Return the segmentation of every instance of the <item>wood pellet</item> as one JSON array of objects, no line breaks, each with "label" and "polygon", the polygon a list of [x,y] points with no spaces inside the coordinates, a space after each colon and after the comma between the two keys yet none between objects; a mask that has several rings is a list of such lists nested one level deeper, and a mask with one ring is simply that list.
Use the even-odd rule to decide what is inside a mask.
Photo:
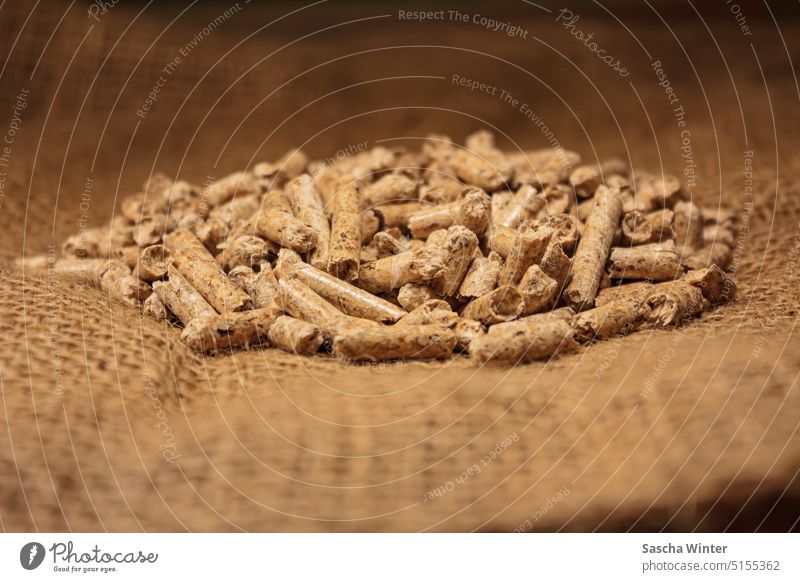
[{"label": "wood pellet", "polygon": [[495,364],[511,366],[589,347],[593,342],[646,330],[679,326],[735,298],[736,283],[727,270],[736,242],[737,214],[728,208],[705,208],[689,197],[676,176],[635,171],[616,159],[581,165],[578,153],[551,149],[505,152],[488,131],[468,135],[463,147],[444,135],[430,135],[416,152],[402,147],[378,147],[326,162],[312,160],[298,148],[200,187],[187,180],[156,174],[121,203],[121,213],[107,225],[89,228],[65,241],[60,258],[26,257],[18,266],[29,271],[51,267],[55,274],[79,277],[110,297],[173,329],[195,351],[211,354],[246,349],[276,349],[307,357],[333,358],[345,363],[399,359],[463,359],[476,365]]}]

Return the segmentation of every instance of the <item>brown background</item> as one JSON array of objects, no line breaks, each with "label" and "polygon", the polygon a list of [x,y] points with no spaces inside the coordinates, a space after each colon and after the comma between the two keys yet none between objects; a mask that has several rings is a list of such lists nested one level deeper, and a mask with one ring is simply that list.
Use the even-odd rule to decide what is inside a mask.
[{"label": "brown background", "polygon": [[[351,144],[412,143],[434,130],[459,139],[481,127],[494,128],[504,148],[548,146],[540,130],[508,103],[452,84],[453,73],[504,88],[540,115],[561,144],[591,159],[617,155],[642,168],[682,173],[680,128],[649,64],[660,59],[685,110],[697,180],[691,194],[702,204],[745,208],[745,151],[753,151],[753,203],[734,266],[740,289],[739,299],[677,332],[646,332],[592,346],[568,357],[509,370],[475,369],[463,361],[354,367],[267,351],[200,359],[180,344],[177,333],[76,284],[4,268],[0,272],[0,388],[0,519],[4,530],[512,530],[527,521],[537,530],[779,530],[796,529],[800,517],[797,485],[800,351],[797,336],[799,230],[797,20],[763,4],[739,2],[753,34],[745,37],[725,4],[654,3],[632,11],[613,4],[572,4],[582,29],[632,72],[622,79],[555,21],[556,14],[522,2],[443,5],[517,24],[530,32],[527,39],[511,38],[467,22],[400,22],[397,11],[412,5],[374,3],[246,4],[192,49],[168,79],[145,120],[136,115],[166,64],[231,3],[121,3],[92,21],[86,3],[41,2],[0,8],[0,134],[6,134],[20,90],[28,90],[20,127],[13,136],[0,203],[0,257],[43,253],[77,230],[83,213],[93,226],[107,222],[119,201],[155,170],[200,182],[278,155],[294,144],[321,158]],[[154,387],[180,457],[168,464],[158,449],[166,441],[147,387]],[[481,460],[514,433],[520,438],[484,466]],[[88,212],[79,206],[88,179],[91,183]],[[481,473],[457,479],[477,462]],[[426,503],[426,492],[445,491]]]}]

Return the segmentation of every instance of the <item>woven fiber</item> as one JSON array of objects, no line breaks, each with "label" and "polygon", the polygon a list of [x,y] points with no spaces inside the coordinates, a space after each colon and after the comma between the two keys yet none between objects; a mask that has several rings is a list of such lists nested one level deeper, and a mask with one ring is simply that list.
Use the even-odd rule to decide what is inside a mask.
[{"label": "woven fiber", "polygon": [[[139,13],[123,3],[92,19],[85,4],[42,3],[33,10],[25,2],[0,8],[3,83],[0,134],[13,130],[0,201],[0,321],[0,523],[6,531],[229,531],[713,530],[779,530],[797,528],[800,460],[800,337],[795,329],[800,307],[800,181],[798,85],[787,55],[797,55],[798,22],[782,20],[779,31],[764,8],[750,7],[751,36],[744,35],[725,8],[703,16],[617,13],[630,32],[604,12],[582,14],[575,27],[590,33],[631,71],[625,78],[606,65],[550,13],[525,4],[492,17],[521,26],[527,39],[463,22],[406,22],[393,4],[307,7],[269,25],[301,5],[244,5],[218,21],[234,5],[207,3],[201,9],[163,3]],[[269,349],[206,357],[191,352],[179,341],[179,330],[150,320],[75,280],[13,269],[12,258],[55,251],[81,224],[104,225],[154,169],[199,183],[299,147],[321,159],[353,144],[419,143],[418,138],[435,131],[458,139],[483,126],[497,131],[504,147],[547,147],[549,137],[519,106],[528,104],[563,146],[581,152],[585,160],[619,155],[639,167],[695,179],[690,192],[701,205],[725,205],[745,214],[734,266],[739,298],[675,331],[649,331],[592,345],[557,359],[510,369],[476,368],[463,359],[442,363],[401,362],[375,366],[344,366],[330,359],[298,357]],[[138,115],[164,68],[194,40],[195,45],[168,76],[148,112]],[[686,116],[684,128],[652,64],[659,60]],[[496,94],[460,86],[453,74],[498,87]],[[520,101],[515,105],[502,99],[501,89]]]}]

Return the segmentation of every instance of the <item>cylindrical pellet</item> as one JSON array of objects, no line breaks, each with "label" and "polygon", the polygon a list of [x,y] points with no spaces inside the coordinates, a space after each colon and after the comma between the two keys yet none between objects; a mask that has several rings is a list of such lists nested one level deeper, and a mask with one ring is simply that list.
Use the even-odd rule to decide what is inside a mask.
[{"label": "cylindrical pellet", "polygon": [[517,227],[527,220],[534,218],[538,213],[546,207],[547,202],[544,196],[537,189],[530,185],[523,185],[518,189],[508,207],[505,209],[503,218],[500,224],[507,227],[513,228]]},{"label": "cylindrical pellet", "polygon": [[513,365],[551,357],[560,352],[571,351],[577,348],[577,344],[573,338],[573,329],[567,322],[557,319],[548,319],[538,323],[532,319],[526,326],[516,326],[500,332],[490,333],[475,338],[469,346],[470,359],[477,364],[494,363]]},{"label": "cylindrical pellet", "polygon": [[611,279],[623,279],[636,280],[647,279],[655,281],[663,281],[677,279],[683,272],[683,268],[680,264],[677,254],[674,250],[674,245],[661,245],[657,243],[652,243],[631,247],[616,247],[611,249],[608,264],[608,274]]},{"label": "cylindrical pellet", "polygon": [[366,264],[361,264],[358,282],[361,287],[373,293],[389,291],[401,287],[407,283],[431,281],[443,268],[440,250],[435,248],[425,247],[415,251],[409,251],[385,258]]},{"label": "cylindrical pellet", "polygon": [[716,265],[707,268],[689,271],[684,278],[685,281],[699,288],[703,294],[704,298],[712,304],[720,304],[729,301],[735,297],[737,291],[735,280]]},{"label": "cylindrical pellet", "polygon": [[332,204],[332,220],[329,255],[329,263],[326,269],[335,276],[346,281],[352,281],[357,279],[360,262],[361,236],[362,219],[359,212],[360,203],[358,192],[354,178],[350,175],[344,175],[339,180]]},{"label": "cylindrical pellet", "polygon": [[402,308],[409,312],[415,309],[427,301],[433,299],[441,299],[441,297],[431,289],[429,285],[425,283],[408,283],[399,288],[397,299]]},{"label": "cylindrical pellet", "polygon": [[150,282],[161,279],[166,275],[171,262],[171,253],[164,245],[152,245],[141,250],[136,268],[136,273],[140,279]]},{"label": "cylindrical pellet", "polygon": [[[296,255],[292,258],[286,258],[280,263],[279,272],[281,278],[292,277],[296,278],[330,303],[346,314],[356,317],[386,323],[394,322],[407,314],[404,310],[389,302],[366,291],[303,262]],[[283,250],[280,257],[286,257],[291,251]]]},{"label": "cylindrical pellet", "polygon": [[520,282],[517,288],[523,298],[524,303],[522,315],[531,315],[537,313],[550,306],[554,303],[560,288],[557,282],[546,274],[538,265],[531,265],[525,273]]},{"label": "cylindrical pellet", "polygon": [[522,297],[515,287],[504,286],[474,300],[465,307],[461,314],[463,318],[475,320],[487,325],[508,321],[516,318],[521,314],[524,302]]},{"label": "cylindrical pellet", "polygon": [[288,202],[281,191],[273,190],[266,194],[260,210],[254,222],[255,234],[272,241],[283,247],[289,248],[298,252],[308,252],[317,242],[318,236],[312,227],[293,215]]},{"label": "cylindrical pellet", "polygon": [[444,267],[431,282],[432,289],[441,296],[452,297],[457,294],[478,246],[478,238],[472,231],[462,226],[453,226],[448,229],[447,234],[441,249]]},{"label": "cylindrical pellet", "polygon": [[573,263],[572,278],[564,292],[564,296],[569,305],[578,311],[592,307],[595,298],[621,215],[621,201],[619,191],[613,190],[601,185],[595,195],[595,204],[589,217],[582,237],[579,242]]},{"label": "cylindrical pellet", "polygon": [[319,329],[311,323],[283,315],[275,320],[269,328],[268,337],[273,346],[288,352],[300,355],[310,355],[316,353],[324,340],[323,336]]},{"label": "cylindrical pellet", "polygon": [[368,186],[363,190],[362,203],[364,208],[372,208],[378,205],[395,202],[402,202],[416,200],[416,195],[417,183],[409,178],[399,174],[387,174]]},{"label": "cylindrical pellet", "polygon": [[674,214],[672,210],[662,209],[648,213],[636,211],[628,212],[622,219],[621,231],[623,243],[637,245],[674,239],[675,235],[672,224]]},{"label": "cylindrical pellet", "polygon": [[498,286],[511,285],[517,285],[528,268],[540,261],[551,239],[553,232],[551,228],[536,221],[529,221],[520,227],[514,244],[501,270],[498,280]]},{"label": "cylindrical pellet", "polygon": [[317,325],[330,338],[337,329],[348,324],[347,316],[333,305],[324,299],[304,284],[294,277],[282,277],[279,281],[279,288],[280,292],[278,302],[280,308],[286,313],[296,318]]},{"label": "cylindrical pellet", "polygon": [[324,209],[320,194],[313,180],[309,174],[302,174],[288,183],[285,190],[287,198],[296,217],[311,227],[316,234],[317,240],[310,253],[309,260],[312,265],[320,269],[327,269],[330,243],[330,225]]},{"label": "cylindrical pellet", "polygon": [[172,313],[185,325],[197,317],[217,314],[213,307],[192,287],[190,283],[171,267],[168,272],[168,278],[167,282],[157,281],[153,283],[153,290]]},{"label": "cylindrical pellet", "polygon": [[681,201],[674,205],[673,227],[675,234],[675,241],[679,255],[687,255],[702,248],[703,246],[703,219],[701,210],[694,204],[688,201]]},{"label": "cylindrical pellet", "polygon": [[581,342],[587,342],[597,339],[607,338],[635,331],[642,319],[643,312],[641,304],[631,299],[619,299],[577,314],[574,322],[575,332],[574,337]]},{"label": "cylindrical pellet", "polygon": [[427,238],[434,230],[445,229],[454,225],[463,225],[478,235],[483,234],[489,224],[491,203],[487,194],[481,190],[472,188],[466,192],[462,200],[455,202],[423,209],[411,215],[408,220],[408,227],[415,238]]},{"label": "cylindrical pellet", "polygon": [[402,317],[396,324],[398,326],[412,326],[432,324],[439,325],[445,327],[452,327],[459,318],[447,302],[435,298],[424,303]]},{"label": "cylindrical pellet", "polygon": [[332,353],[343,359],[353,361],[373,361],[400,359],[437,359],[449,357],[455,348],[457,340],[455,333],[451,330],[437,325],[422,325],[418,326],[388,326],[373,328],[352,327],[335,335]]},{"label": "cylindrical pellet", "polygon": [[681,324],[704,309],[705,301],[701,289],[683,280],[656,285],[645,304],[645,317],[647,321],[661,327]]},{"label": "cylindrical pellet", "polygon": [[487,257],[483,257],[480,251],[477,251],[463,280],[458,293],[459,300],[467,301],[485,295],[490,292],[496,287],[502,263],[502,258],[492,250]]},{"label": "cylindrical pellet", "polygon": [[258,309],[241,312],[218,315],[204,316],[193,319],[185,328],[181,335],[182,340],[194,350],[202,352],[209,352],[240,347],[248,347],[252,345],[268,345],[268,331],[280,314],[277,310],[269,309]]},{"label": "cylindrical pellet", "polygon": [[196,248],[187,248],[178,250],[173,253],[173,264],[181,274],[219,313],[241,311],[249,309],[252,303],[250,297],[235,286],[225,275],[220,265],[210,253],[203,248],[202,252]]},{"label": "cylindrical pellet", "polygon": [[259,237],[252,235],[243,235],[226,243],[225,247],[222,251],[216,258],[217,261],[225,271],[229,271],[234,268],[240,266],[252,266],[266,261],[270,255],[276,254],[276,248],[273,242],[266,241]]}]

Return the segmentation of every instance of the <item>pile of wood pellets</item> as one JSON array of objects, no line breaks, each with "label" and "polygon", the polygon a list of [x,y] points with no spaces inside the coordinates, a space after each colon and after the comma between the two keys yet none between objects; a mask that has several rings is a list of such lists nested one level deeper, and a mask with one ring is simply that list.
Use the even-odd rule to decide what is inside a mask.
[{"label": "pile of wood pellets", "polygon": [[476,363],[518,364],[577,349],[579,345],[644,329],[676,326],[735,296],[735,282],[726,272],[735,244],[736,214],[723,208],[701,209],[690,200],[677,177],[631,170],[619,159],[584,165],[576,153],[560,148],[510,152],[499,150],[491,133],[479,130],[462,147],[443,135],[429,135],[419,150],[379,147],[326,161],[312,161],[298,148],[280,158],[199,186],[155,173],[139,192],[122,200],[119,214],[106,226],[86,229],[65,241],[62,258],[31,257],[22,265],[73,274],[149,316],[182,328],[181,339],[200,353],[272,347],[299,354],[332,355],[347,362],[401,359],[442,359],[465,353]]}]

